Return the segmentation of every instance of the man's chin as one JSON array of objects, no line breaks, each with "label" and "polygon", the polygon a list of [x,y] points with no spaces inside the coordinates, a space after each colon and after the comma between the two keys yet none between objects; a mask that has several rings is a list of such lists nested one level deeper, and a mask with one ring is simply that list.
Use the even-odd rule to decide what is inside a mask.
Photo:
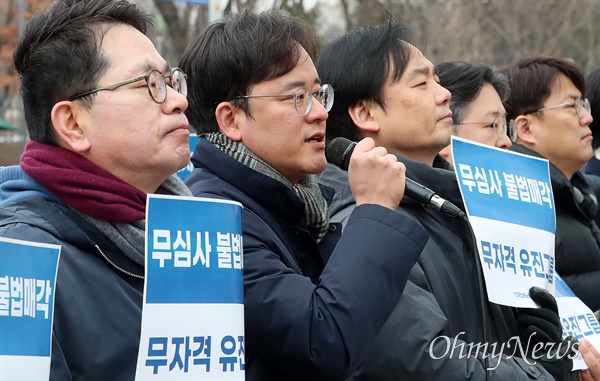
[{"label": "man's chin", "polygon": [[313,168],[309,173],[312,174],[317,174],[321,173],[326,169],[327,165],[327,161],[325,159],[323,162],[316,164]]}]

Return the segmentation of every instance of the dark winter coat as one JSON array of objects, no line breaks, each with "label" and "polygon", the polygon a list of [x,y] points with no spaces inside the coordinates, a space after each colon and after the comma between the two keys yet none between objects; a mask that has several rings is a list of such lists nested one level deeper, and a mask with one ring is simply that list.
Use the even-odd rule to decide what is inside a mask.
[{"label": "dark winter coat", "polygon": [[[397,211],[401,214],[413,216],[429,234],[430,238],[417,263],[412,270],[404,292],[390,318],[371,347],[367,356],[355,374],[353,380],[385,381],[412,380],[442,381],[455,380],[486,381],[486,367],[497,367],[490,372],[491,380],[554,380],[539,363],[530,366],[517,357],[503,359],[498,365],[497,358],[487,363],[482,356],[483,352],[468,349],[486,342],[505,342],[518,335],[513,314],[510,308],[489,303],[484,291],[480,290],[477,260],[476,244],[469,224],[464,219],[448,216],[430,207],[426,207],[405,196]],[[448,162],[439,155],[432,166],[403,157],[397,156],[407,166],[407,176],[432,190],[441,197],[464,209],[456,178]],[[331,165],[317,178],[320,184],[336,191],[330,210],[333,220],[343,221],[354,207],[354,201],[347,187],[347,173]],[[514,353],[514,339],[513,349],[504,349],[505,357]],[[501,350],[498,346],[495,351],[496,357]],[[488,332],[484,335],[484,321]],[[488,347],[487,356],[493,351]]]},{"label": "dark winter coat", "polygon": [[140,336],[144,269],[131,261],[97,229],[84,220],[68,206],[54,197],[40,184],[29,177],[18,166],[0,168],[0,236],[10,238],[59,245],[61,249],[56,283],[52,337],[50,380],[57,381],[81,380],[90,381],[129,381],[134,380]]},{"label": "dark winter coat", "polygon": [[[563,279],[571,289],[592,311],[600,310],[600,231],[594,220],[598,207],[598,202],[593,188],[581,172],[576,172],[570,180],[554,165],[550,163],[550,175],[555,206],[556,219],[555,261],[556,271]],[[539,154],[519,144],[513,144],[510,150],[537,157],[541,157]]]},{"label": "dark winter coat", "polygon": [[409,218],[377,205],[361,205],[350,216],[344,235],[340,239],[338,225],[331,225],[328,233],[318,246],[301,221],[305,204],[290,187],[242,164],[201,138],[196,146],[192,161],[196,168],[185,181],[195,196],[214,197],[238,201],[244,206],[243,221],[246,359],[246,381],[290,380],[333,381],[346,379],[356,367],[398,301],[410,270],[422,249],[427,237],[423,230]]}]

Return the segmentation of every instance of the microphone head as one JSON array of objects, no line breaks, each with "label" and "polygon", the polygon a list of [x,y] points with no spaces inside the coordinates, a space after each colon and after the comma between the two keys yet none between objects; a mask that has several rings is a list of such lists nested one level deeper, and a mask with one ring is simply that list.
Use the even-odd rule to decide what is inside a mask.
[{"label": "microphone head", "polygon": [[346,138],[342,137],[337,137],[330,142],[327,146],[325,152],[326,160],[342,169],[347,171],[352,153],[356,144],[356,143]]}]

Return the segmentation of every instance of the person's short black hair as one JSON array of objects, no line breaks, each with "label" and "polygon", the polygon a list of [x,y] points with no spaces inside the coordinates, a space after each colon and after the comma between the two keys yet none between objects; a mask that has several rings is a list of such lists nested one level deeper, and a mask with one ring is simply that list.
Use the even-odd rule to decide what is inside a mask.
[{"label": "person's short black hair", "polygon": [[[20,90],[23,101],[25,117],[30,139],[50,145],[57,145],[57,139],[51,120],[51,110],[56,103],[65,100],[76,94],[95,88],[98,80],[109,66],[108,58],[101,55],[100,46],[103,35],[111,25],[120,24],[130,25],[145,34],[151,23],[150,17],[135,6],[123,0],[56,0],[46,13],[39,12],[28,22],[13,56],[13,63],[20,76]],[[91,105],[89,98],[81,98],[84,104]]]},{"label": "person's short black hair", "polygon": [[457,124],[461,123],[466,117],[470,109],[470,105],[479,95],[484,85],[488,83],[494,87],[504,105],[510,95],[510,89],[507,77],[496,68],[480,64],[476,65],[462,61],[444,62],[436,65],[436,71],[441,85],[451,93],[452,97],[449,104],[453,114],[453,122]]},{"label": "person's short black hair", "polygon": [[[215,109],[219,103],[232,100],[236,96],[248,95],[254,85],[285,75],[296,67],[301,53],[301,46],[313,60],[319,47],[312,26],[305,21],[284,11],[274,9],[260,13],[244,11],[240,14],[230,14],[222,20],[212,23],[195,38],[182,55],[179,66],[188,76],[188,97],[189,107],[186,112],[191,125],[198,133],[220,131],[215,115]],[[242,100],[238,105],[251,117],[247,102]]]},{"label": "person's short black hair", "polygon": [[511,95],[506,106],[508,119],[514,119],[518,116],[533,112],[543,107],[544,102],[551,94],[552,87],[560,74],[564,74],[582,94],[585,94],[585,80],[582,73],[575,63],[570,60],[558,57],[544,56],[538,56],[524,59],[503,70],[509,80],[511,91]]},{"label": "person's short black hair", "polygon": [[397,81],[401,78],[409,61],[412,49],[410,32],[406,28],[396,25],[390,17],[385,23],[377,26],[361,28],[340,37],[325,45],[317,58],[315,65],[322,82],[333,86],[335,93],[334,104],[329,114],[326,131],[328,140],[341,136],[355,141],[359,139],[357,129],[349,115],[348,108],[356,104],[360,101],[374,101],[384,109],[386,105],[383,98],[383,88],[388,80]]}]

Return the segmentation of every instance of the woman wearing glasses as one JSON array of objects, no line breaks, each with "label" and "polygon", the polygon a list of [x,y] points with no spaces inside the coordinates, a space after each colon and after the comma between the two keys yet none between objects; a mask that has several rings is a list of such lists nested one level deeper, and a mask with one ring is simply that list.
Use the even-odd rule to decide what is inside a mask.
[{"label": "woman wearing glasses", "polygon": [[593,120],[588,99],[584,99],[585,89],[584,76],[572,61],[556,57],[533,57],[518,62],[506,70],[511,86],[511,96],[508,110],[508,118],[513,119],[516,127],[517,138],[511,149],[517,152],[545,158],[550,161],[550,173],[556,212],[556,270],[579,298],[595,312],[600,308],[600,231],[594,220],[598,204],[592,188],[580,170],[593,155],[591,131],[589,127]]},{"label": "woman wearing glasses", "polygon": [[[482,65],[475,65],[462,61],[455,61],[436,64],[436,72],[442,85],[453,95],[449,103],[452,111],[453,124],[452,129],[454,135],[481,143],[505,149],[510,148],[515,137],[514,125],[507,123],[504,104],[510,95],[510,90],[507,77],[495,68]],[[452,163],[451,147],[450,144],[439,153]]]}]

